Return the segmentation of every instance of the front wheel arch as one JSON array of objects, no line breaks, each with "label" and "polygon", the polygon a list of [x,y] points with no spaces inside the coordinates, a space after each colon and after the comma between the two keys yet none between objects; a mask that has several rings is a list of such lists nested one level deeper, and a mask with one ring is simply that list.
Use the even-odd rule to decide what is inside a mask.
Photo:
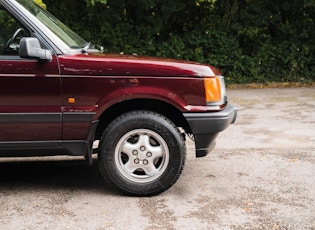
[{"label": "front wheel arch", "polygon": [[190,127],[182,113],[179,109],[172,105],[163,101],[158,100],[154,99],[144,99],[138,98],[140,99],[134,99],[123,101],[113,105],[105,110],[99,118],[99,123],[95,135],[95,140],[100,140],[101,136],[108,125],[115,119],[121,115],[127,112],[139,110],[146,110],[155,112],[160,114],[166,117],[172,121],[177,127],[182,127],[185,131],[187,133],[191,134],[192,132]]}]

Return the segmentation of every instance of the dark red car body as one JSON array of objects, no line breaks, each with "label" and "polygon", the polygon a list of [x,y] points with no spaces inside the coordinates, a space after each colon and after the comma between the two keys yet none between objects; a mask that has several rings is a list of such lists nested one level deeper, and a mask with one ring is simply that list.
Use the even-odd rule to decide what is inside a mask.
[{"label": "dark red car body", "polygon": [[[65,50],[55,41],[47,35],[39,25],[21,10],[15,1],[1,0],[1,5],[16,18],[30,31],[31,36],[40,42],[42,48],[52,53],[51,59],[41,60],[23,55],[0,55],[0,156],[6,157],[15,156],[70,155],[82,155],[91,160],[93,141],[99,140],[106,127],[117,117],[129,111],[144,110],[153,111],[168,118],[177,126],[183,128],[185,132],[194,136],[197,156],[204,156],[213,148],[217,135],[236,119],[236,109],[228,103],[223,91],[224,86],[220,71],[211,66],[188,62],[163,59],[132,56],[103,54],[94,49],[82,50]],[[205,87],[205,78],[214,79],[220,77],[221,83],[215,86],[212,90],[222,91],[222,100],[217,102],[206,101],[207,93],[211,96],[217,92],[206,92]]]},{"label": "dark red car body", "polygon": [[[98,121],[102,114],[112,107],[118,107],[126,102],[140,108],[143,102],[149,103],[148,108],[153,107],[157,110],[164,109],[154,105],[164,104],[171,107],[179,113],[206,112],[207,107],[202,76],[213,76],[221,74],[218,70],[212,67],[193,63],[133,56],[111,55],[96,53],[63,55],[55,56],[51,62],[39,62],[35,60],[24,59],[10,60],[0,60],[0,106],[1,119],[0,128],[0,141],[29,142],[64,140],[65,141],[74,141],[73,144],[84,145],[80,141],[86,142],[89,130],[93,121]],[[69,150],[68,154],[82,154],[82,152],[73,152]],[[68,102],[69,98],[76,99],[74,104]],[[56,147],[60,146],[60,142],[54,143]],[[19,143],[14,143],[17,148]],[[22,149],[25,154],[24,145]]]}]

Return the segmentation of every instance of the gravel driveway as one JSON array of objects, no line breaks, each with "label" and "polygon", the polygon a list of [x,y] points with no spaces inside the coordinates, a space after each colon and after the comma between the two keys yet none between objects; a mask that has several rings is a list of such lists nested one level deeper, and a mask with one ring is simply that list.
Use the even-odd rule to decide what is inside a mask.
[{"label": "gravel driveway", "polygon": [[315,229],[315,87],[309,88],[259,89],[228,90],[228,94],[231,102],[238,107],[239,111],[237,123],[231,126],[219,136],[216,149],[207,157],[195,159],[192,142],[188,140],[188,155],[183,174],[175,185],[169,190],[158,196],[147,198],[125,197],[115,193],[108,186],[104,185],[96,166],[89,167],[82,158],[54,158],[0,159],[0,229],[98,229],[143,229],[147,230],[162,229]]}]

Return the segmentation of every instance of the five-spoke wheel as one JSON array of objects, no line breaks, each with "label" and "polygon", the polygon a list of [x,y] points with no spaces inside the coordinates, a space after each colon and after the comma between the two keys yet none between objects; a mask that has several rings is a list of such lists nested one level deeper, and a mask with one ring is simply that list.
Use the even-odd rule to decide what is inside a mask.
[{"label": "five-spoke wheel", "polygon": [[115,162],[118,169],[128,179],[137,183],[143,183],[152,181],[159,177],[165,170],[168,164],[169,160],[169,152],[168,147],[166,143],[162,137],[157,133],[153,131],[146,129],[137,129],[131,131],[127,133],[121,138],[116,146],[115,153]]}]

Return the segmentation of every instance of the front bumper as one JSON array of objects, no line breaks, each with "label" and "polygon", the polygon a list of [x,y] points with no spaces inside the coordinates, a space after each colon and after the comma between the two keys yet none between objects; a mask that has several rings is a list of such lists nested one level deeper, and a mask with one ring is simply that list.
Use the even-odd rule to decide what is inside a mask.
[{"label": "front bumper", "polygon": [[237,113],[237,109],[231,105],[228,105],[224,110],[216,112],[198,113],[185,113],[183,114],[187,121],[190,126],[192,132],[194,136],[196,149],[196,157],[201,157],[205,156],[212,151],[215,146],[215,142],[216,138],[221,131],[225,130],[228,126],[236,121]]}]

